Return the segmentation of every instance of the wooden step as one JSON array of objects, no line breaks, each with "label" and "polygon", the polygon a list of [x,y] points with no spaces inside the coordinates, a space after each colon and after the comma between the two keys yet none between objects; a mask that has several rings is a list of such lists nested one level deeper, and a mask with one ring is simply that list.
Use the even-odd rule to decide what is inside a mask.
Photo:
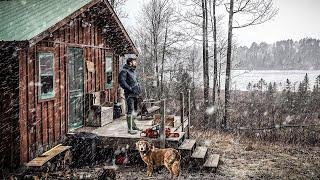
[{"label": "wooden step", "polygon": [[184,139],[185,133],[186,132],[177,132],[179,133],[179,137],[169,137],[165,139],[168,141],[173,141],[177,142],[181,140],[183,137]]},{"label": "wooden step", "polygon": [[49,161],[53,158],[59,154],[68,150],[72,147],[70,146],[63,146],[60,144],[56,146],[48,151],[44,153],[38,157],[37,157],[31,161],[26,164],[26,166],[31,167],[40,167],[44,165],[45,163]]},{"label": "wooden step", "polygon": [[219,159],[220,158],[219,154],[213,154],[209,155],[209,156],[203,166],[203,167],[210,168],[216,168],[218,167]]},{"label": "wooden step", "polygon": [[196,143],[196,140],[192,139],[185,139],[179,147],[178,149],[183,150],[185,150],[192,151]]},{"label": "wooden step", "polygon": [[206,156],[208,148],[206,147],[201,146],[197,146],[191,157],[195,159],[204,159]]}]

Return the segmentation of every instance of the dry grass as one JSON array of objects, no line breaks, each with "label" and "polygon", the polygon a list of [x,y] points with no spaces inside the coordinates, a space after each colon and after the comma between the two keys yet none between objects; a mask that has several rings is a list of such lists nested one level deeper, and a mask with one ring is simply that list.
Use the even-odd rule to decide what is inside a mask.
[{"label": "dry grass", "polygon": [[221,163],[217,172],[217,176],[227,179],[246,179],[250,178],[259,179],[320,179],[320,160],[319,155],[320,149],[317,147],[310,147],[292,146],[277,144],[273,144],[254,142],[232,136],[232,135],[210,131],[208,132],[197,132],[192,135],[197,137],[198,141],[210,146],[212,152],[217,153],[221,155]]},{"label": "dry grass", "polygon": [[[213,131],[197,131],[192,133],[192,137],[197,139],[198,144],[206,146],[210,148],[210,153],[217,153],[221,156],[219,167],[216,173],[200,172],[192,172],[187,170],[183,170],[180,179],[262,179],[320,179],[320,160],[319,156],[320,148],[316,147],[307,147],[288,145],[263,143],[259,142],[255,142],[232,135]],[[117,179],[168,179],[169,175],[165,169],[164,169],[150,177],[145,176],[145,167],[138,166],[140,167],[122,167],[118,170]]]}]

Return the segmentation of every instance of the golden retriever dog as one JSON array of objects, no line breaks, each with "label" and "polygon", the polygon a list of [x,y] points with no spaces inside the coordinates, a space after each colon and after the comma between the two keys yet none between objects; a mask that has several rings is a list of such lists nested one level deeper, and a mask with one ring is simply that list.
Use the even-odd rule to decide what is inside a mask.
[{"label": "golden retriever dog", "polygon": [[180,153],[176,150],[172,148],[160,149],[155,148],[148,142],[144,140],[141,140],[136,143],[136,147],[139,152],[142,159],[146,164],[147,166],[147,176],[152,176],[153,170],[156,167],[164,165],[169,171],[171,176],[171,178],[176,177],[178,177],[180,173],[180,163],[181,157]]}]

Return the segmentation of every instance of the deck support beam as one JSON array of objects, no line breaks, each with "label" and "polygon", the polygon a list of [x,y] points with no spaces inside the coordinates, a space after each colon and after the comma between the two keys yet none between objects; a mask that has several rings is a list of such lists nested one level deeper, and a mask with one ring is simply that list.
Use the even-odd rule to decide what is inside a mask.
[{"label": "deck support beam", "polygon": [[181,105],[180,109],[181,113],[181,120],[180,118],[181,124],[181,131],[184,132],[184,93],[182,92],[180,92],[180,98],[181,102],[180,100]]},{"label": "deck support beam", "polygon": [[164,98],[161,102],[161,116],[160,131],[160,146],[161,148],[165,148],[166,135],[165,134],[165,110],[166,106],[165,108],[166,101]]},{"label": "deck support beam", "polygon": [[188,136],[185,138],[189,139],[190,137],[190,127],[191,113],[191,92],[189,88],[188,91],[188,100],[187,104],[188,112],[188,121],[187,132],[186,136]]}]

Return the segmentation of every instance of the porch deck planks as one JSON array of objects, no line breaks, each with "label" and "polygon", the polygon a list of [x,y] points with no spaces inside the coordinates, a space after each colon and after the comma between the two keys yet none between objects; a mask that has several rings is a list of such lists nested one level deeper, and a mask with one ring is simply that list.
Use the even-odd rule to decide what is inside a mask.
[{"label": "porch deck planks", "polygon": [[[107,147],[112,147],[116,145],[125,144],[127,144],[134,145],[136,141],[137,141],[143,138],[156,143],[159,142],[159,139],[142,137],[141,138],[139,130],[137,134],[132,135],[127,132],[127,125],[126,120],[120,120],[118,119],[109,124],[102,127],[86,127],[80,128],[75,131],[75,133],[82,132],[86,132],[95,134],[104,142],[104,146]],[[136,121],[137,126],[142,129],[151,128],[152,126],[152,120],[145,120],[143,121]],[[178,137],[165,138],[167,142],[171,142],[173,143],[182,141],[181,140],[185,136],[185,132],[177,132],[181,135]],[[171,127],[166,127],[169,128]]]}]

